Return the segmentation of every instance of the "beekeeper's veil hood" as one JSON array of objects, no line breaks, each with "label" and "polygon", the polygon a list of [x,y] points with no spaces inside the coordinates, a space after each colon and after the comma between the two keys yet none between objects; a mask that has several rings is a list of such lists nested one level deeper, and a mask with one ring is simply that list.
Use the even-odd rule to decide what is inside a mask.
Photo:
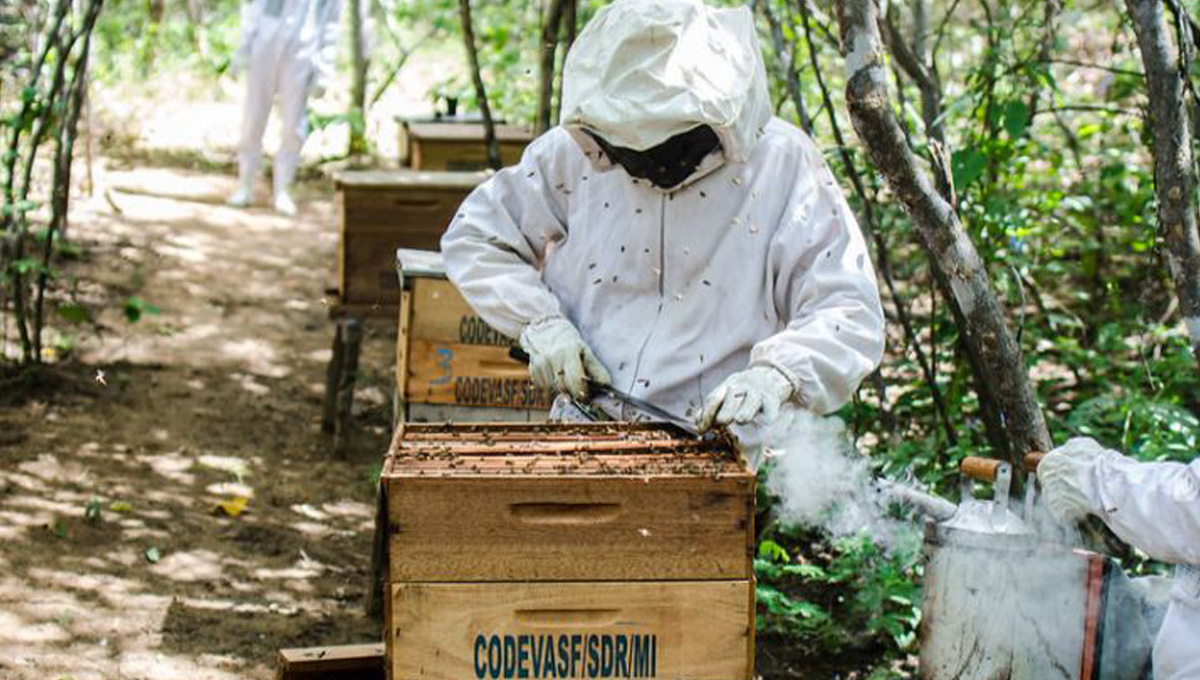
[{"label": "beekeeper's veil hood", "polygon": [[752,16],[749,8],[723,9],[706,6],[699,0],[618,0],[604,8],[587,24],[567,56],[564,68],[561,123],[601,169],[612,165],[596,136],[610,146],[638,152],[650,150],[679,135],[707,126],[715,133],[721,152],[711,154],[691,173],[693,178],[712,170],[725,160],[746,161],[771,113],[765,73]]}]

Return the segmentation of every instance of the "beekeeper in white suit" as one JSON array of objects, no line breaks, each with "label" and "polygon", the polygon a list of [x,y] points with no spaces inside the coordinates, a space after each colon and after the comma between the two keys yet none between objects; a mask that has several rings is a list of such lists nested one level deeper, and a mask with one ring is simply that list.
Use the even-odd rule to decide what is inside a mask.
[{"label": "beekeeper in white suit", "polygon": [[1200,680],[1200,497],[1200,458],[1186,464],[1172,462],[1146,463],[1137,461],[1105,448],[1092,439],[1076,438],[1048,454],[1039,466],[1037,474],[1047,506],[1062,521],[1075,521],[1089,514],[1098,516],[1123,540],[1140,549],[1154,559],[1178,565],[1166,617],[1155,641],[1152,658],[1155,680]]},{"label": "beekeeper in white suit", "polygon": [[238,153],[239,186],[227,201],[231,205],[243,207],[251,203],[262,154],[262,138],[273,102],[278,94],[281,131],[273,169],[274,208],[291,216],[296,209],[290,190],[307,132],[307,101],[310,94],[321,96],[333,74],[341,0],[249,0],[242,8],[242,45],[232,60],[232,70],[247,70],[247,88]]},{"label": "beekeeper in white suit", "polygon": [[823,414],[841,407],[880,359],[883,346],[883,317],[872,267],[862,237],[838,187],[814,143],[797,128],[772,117],[764,70],[750,10],[709,8],[697,0],[620,0],[602,9],[584,29],[565,60],[561,124],[530,144],[519,165],[501,171],[469,195],[441,242],[447,271],[474,309],[497,330],[518,340],[530,355],[534,382],[585,399],[589,381],[610,385],[677,415],[697,419],[699,426],[772,420],[787,401]]}]

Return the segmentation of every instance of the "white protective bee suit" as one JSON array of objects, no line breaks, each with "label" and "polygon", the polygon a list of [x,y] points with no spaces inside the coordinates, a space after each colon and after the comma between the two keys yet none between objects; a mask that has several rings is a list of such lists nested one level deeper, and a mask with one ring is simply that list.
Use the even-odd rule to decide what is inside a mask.
[{"label": "white protective bee suit", "polygon": [[1166,616],[1156,638],[1152,655],[1155,680],[1200,680],[1200,458],[1186,464],[1174,462],[1144,463],[1106,449],[1092,439],[1076,438],[1049,454],[1039,466],[1038,473],[1047,505],[1062,519],[1075,519],[1087,514],[1097,515],[1122,539],[1157,560],[1178,565]]},{"label": "white protective bee suit", "polygon": [[246,68],[247,88],[238,153],[239,167],[239,188],[229,201],[233,205],[249,205],[262,154],[262,138],[273,102],[278,94],[281,133],[273,171],[273,179],[276,209],[292,214],[295,208],[288,193],[308,131],[306,110],[309,94],[314,91],[323,92],[333,73],[342,0],[250,0],[242,9],[242,39],[240,48],[232,60],[234,69]]},{"label": "white protective bee suit", "polygon": [[[796,127],[771,117],[765,74],[749,9],[712,9],[695,0],[619,0],[601,10],[582,32],[566,59],[561,124],[532,142],[518,165],[500,171],[467,197],[441,242],[447,273],[477,312],[497,330],[514,338],[549,319],[566,318],[611,375],[612,386],[682,417],[695,416],[708,394],[728,377],[752,366],[775,368],[787,380],[791,400],[821,414],[840,408],[881,358],[883,344],[883,318],[875,278],[862,235],[816,145]],[[593,134],[621,148],[646,149],[703,124],[711,127],[721,143],[685,180],[667,190],[635,178],[602,151]]]}]

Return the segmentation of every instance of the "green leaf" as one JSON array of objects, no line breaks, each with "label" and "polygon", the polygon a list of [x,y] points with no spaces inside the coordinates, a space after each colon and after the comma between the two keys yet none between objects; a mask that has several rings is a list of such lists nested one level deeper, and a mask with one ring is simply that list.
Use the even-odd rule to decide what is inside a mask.
[{"label": "green leaf", "polygon": [[138,297],[134,296],[127,299],[124,305],[124,312],[126,319],[129,323],[136,323],[145,315],[156,315],[160,313],[160,308],[146,302]]},{"label": "green leaf", "polygon": [[1004,126],[1009,135],[1013,139],[1017,139],[1022,135],[1028,126],[1029,122],[1029,111],[1027,106],[1024,102],[1017,100],[1011,100],[1004,107],[1003,113],[1004,119]]},{"label": "green leaf", "polygon": [[953,153],[951,161],[951,169],[956,188],[961,191],[981,176],[986,163],[986,156],[975,147],[970,147],[957,150]]},{"label": "green leaf", "polygon": [[84,517],[85,521],[91,524],[98,524],[101,520],[102,505],[100,500],[94,498],[85,506]]},{"label": "green leaf", "polygon": [[30,273],[45,273],[52,276],[53,274],[52,270],[45,265],[42,261],[32,257],[26,257],[15,261],[10,264],[10,268],[20,275],[26,275]]},{"label": "green leaf", "polygon": [[762,558],[779,562],[791,562],[790,557],[784,548],[774,541],[769,539],[765,539],[759,544],[758,554]]},{"label": "green leaf", "polygon": [[75,324],[80,324],[89,321],[89,315],[86,309],[82,306],[76,303],[70,303],[61,305],[57,308],[57,314],[70,323]]},{"label": "green leaf", "polygon": [[151,563],[156,563],[160,561],[161,557],[161,551],[156,547],[151,547],[147,548],[144,554],[146,560]]}]

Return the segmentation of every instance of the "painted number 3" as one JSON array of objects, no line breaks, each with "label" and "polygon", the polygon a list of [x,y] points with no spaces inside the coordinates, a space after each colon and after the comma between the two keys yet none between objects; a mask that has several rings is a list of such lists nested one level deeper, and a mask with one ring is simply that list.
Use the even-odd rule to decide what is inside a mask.
[{"label": "painted number 3", "polygon": [[436,365],[442,370],[442,374],[438,377],[430,381],[430,385],[441,385],[450,383],[453,379],[453,367],[454,353],[452,349],[446,348],[440,348],[436,349],[437,357]]}]

